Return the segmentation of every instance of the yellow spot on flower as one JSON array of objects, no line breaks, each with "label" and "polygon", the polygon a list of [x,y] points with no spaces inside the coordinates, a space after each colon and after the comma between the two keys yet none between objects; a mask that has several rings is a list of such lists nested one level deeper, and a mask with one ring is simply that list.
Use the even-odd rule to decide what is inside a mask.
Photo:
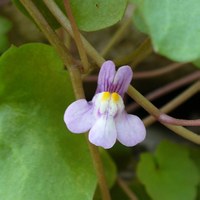
[{"label": "yellow spot on flower", "polygon": [[121,97],[117,94],[119,93],[114,92],[113,94],[112,92],[112,99],[114,102],[118,102],[120,98]]},{"label": "yellow spot on flower", "polygon": [[110,96],[110,92],[103,92],[102,99],[100,100],[105,101],[109,100]]}]

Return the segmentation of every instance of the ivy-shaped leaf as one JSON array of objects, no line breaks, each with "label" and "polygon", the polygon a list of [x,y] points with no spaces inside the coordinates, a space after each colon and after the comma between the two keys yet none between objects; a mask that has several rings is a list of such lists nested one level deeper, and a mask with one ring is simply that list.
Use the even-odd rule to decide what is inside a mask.
[{"label": "ivy-shaped leaf", "polygon": [[194,200],[197,194],[197,186],[200,181],[199,173],[196,166],[189,156],[189,150],[180,146],[180,145],[175,144],[165,141],[160,144],[157,149],[154,155],[150,153],[144,153],[141,155],[141,159],[138,165],[137,174],[140,180],[144,185],[149,195],[155,200],[179,200],[177,199],[186,200]]},{"label": "ivy-shaped leaf", "polygon": [[13,199],[18,200],[64,200],[68,199],[73,200],[91,200],[93,196],[96,186],[96,177],[85,137],[86,136],[70,134],[67,130],[63,120],[63,114],[67,106],[74,98],[68,74],[64,69],[63,65],[53,48],[47,45],[39,44],[28,44],[18,48],[14,47],[10,48],[0,59],[0,178],[0,199],[5,200],[9,200]]},{"label": "ivy-shaped leaf", "polygon": [[173,60],[183,62],[193,61],[200,58],[200,22],[199,24],[200,18],[200,0],[190,0],[192,1],[184,0],[181,1],[177,0],[172,1],[168,0],[157,0],[151,1],[135,0],[131,0],[136,4],[137,8],[134,18],[137,26],[142,31],[147,33],[151,38],[155,51]]}]

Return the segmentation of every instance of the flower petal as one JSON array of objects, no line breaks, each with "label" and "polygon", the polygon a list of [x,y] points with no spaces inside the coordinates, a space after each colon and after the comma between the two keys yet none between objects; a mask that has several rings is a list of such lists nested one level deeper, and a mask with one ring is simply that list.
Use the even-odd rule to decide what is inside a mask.
[{"label": "flower petal", "polygon": [[117,134],[116,129],[115,123],[113,117],[107,115],[103,115],[98,119],[92,128],[89,133],[89,141],[97,146],[100,146],[106,149],[111,148],[114,144],[116,141]]},{"label": "flower petal", "polygon": [[133,75],[132,69],[128,66],[123,66],[118,69],[114,79],[113,85],[114,87],[113,92],[116,92],[123,97],[125,92],[126,92],[130,83],[132,79]]},{"label": "flower petal", "polygon": [[133,146],[143,141],[146,135],[146,130],[144,125],[140,118],[134,115],[127,114],[124,110],[124,112],[116,118],[117,140],[118,139],[123,145],[128,146]]},{"label": "flower petal", "polygon": [[96,93],[104,92],[105,91],[109,91],[109,88],[112,83],[113,82],[116,71],[115,68],[115,64],[111,61],[108,61],[104,62],[100,70],[98,77],[98,83]]},{"label": "flower petal", "polygon": [[81,99],[72,103],[66,110],[64,116],[64,120],[68,129],[72,132],[75,133],[82,133],[88,131],[92,126],[94,122],[94,118],[92,112],[93,108],[92,104],[87,102],[85,99]]}]

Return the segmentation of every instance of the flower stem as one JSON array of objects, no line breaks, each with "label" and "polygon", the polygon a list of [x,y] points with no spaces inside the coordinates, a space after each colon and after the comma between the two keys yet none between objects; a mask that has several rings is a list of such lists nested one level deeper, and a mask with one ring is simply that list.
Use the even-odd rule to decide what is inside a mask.
[{"label": "flower stem", "polygon": [[79,53],[83,66],[84,72],[87,73],[89,69],[89,64],[88,60],[87,55],[85,52],[85,51],[79,31],[77,26],[73,15],[71,9],[69,0],[64,0],[64,3],[65,7],[69,20],[70,21],[73,33],[75,42],[78,49]]},{"label": "flower stem", "polygon": [[[51,44],[55,47],[62,59],[64,63],[67,67],[70,74],[71,80],[72,78],[72,83],[74,90],[76,98],[84,98],[84,93],[81,80],[81,75],[79,69],[72,64],[67,50],[65,46],[60,41],[58,37],[55,33],[51,28],[45,19],[37,8],[31,0],[20,0],[20,1],[24,6],[27,10],[48,39]],[[93,161],[95,163],[95,167],[99,181],[100,188],[102,192],[103,199],[106,200],[110,200],[110,196],[105,177],[103,167],[97,147],[89,143],[89,145],[90,151],[92,155]]]},{"label": "flower stem", "polygon": [[[139,104],[148,112],[153,116],[155,117],[153,118],[159,119],[160,115],[163,114],[163,113],[150,102],[141,94],[133,87],[129,86],[128,90],[128,94]],[[162,122],[161,123],[169,129],[181,136],[197,144],[200,144],[200,136],[197,134],[192,132],[185,128],[181,126],[178,126],[166,124]]]}]

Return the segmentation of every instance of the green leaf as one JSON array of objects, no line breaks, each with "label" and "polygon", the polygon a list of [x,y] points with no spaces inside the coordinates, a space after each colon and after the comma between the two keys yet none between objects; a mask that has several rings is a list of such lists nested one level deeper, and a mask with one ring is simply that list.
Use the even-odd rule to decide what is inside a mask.
[{"label": "green leaf", "polygon": [[12,26],[10,21],[5,18],[0,16],[0,53],[4,52],[8,47],[9,45],[8,37],[7,36],[7,32],[11,29],[11,25]]},{"label": "green leaf", "polygon": [[138,165],[137,174],[140,180],[144,185],[149,195],[155,200],[175,200],[179,199],[184,200],[194,200],[197,193],[197,186],[199,182],[199,174],[196,166],[189,156],[189,150],[180,146],[180,145],[175,144],[165,141],[160,144],[157,149],[154,155],[148,153],[144,153],[141,155],[141,159]]},{"label": "green leaf", "polygon": [[110,26],[118,22],[122,18],[127,4],[127,0],[108,0],[110,1],[104,0],[83,0],[85,1],[79,0],[70,0],[71,5],[73,13],[74,16],[78,26],[81,30],[88,31],[94,31],[102,29]]},{"label": "green leaf", "polygon": [[[127,3],[127,0],[108,0],[110,1],[104,0],[70,0],[71,6],[72,11],[76,22],[80,30],[87,31],[93,31],[102,29],[113,25],[119,21],[121,20],[125,11]],[[55,18],[50,12],[45,5],[42,0],[32,0],[44,16],[48,22],[54,29],[59,28],[59,24]],[[20,10],[26,15],[30,17],[30,16],[23,6],[20,2],[20,0],[13,0],[13,1]],[[66,11],[63,4],[63,0],[55,0],[55,1],[62,11]]]},{"label": "green leaf", "polygon": [[134,16],[137,27],[144,32],[146,32],[151,38],[155,51],[173,60],[183,62],[193,61],[200,57],[200,18],[200,0],[195,0],[187,1],[189,0],[184,0],[180,2],[179,0],[174,0],[173,3],[169,0],[156,0],[152,1],[134,0],[137,7],[137,11]]},{"label": "green leaf", "polygon": [[91,200],[93,196],[96,186],[96,178],[86,141],[84,135],[69,134],[63,121],[63,114],[67,106],[74,98],[68,74],[64,68],[61,61],[51,46],[40,44],[27,44],[18,48],[14,47],[10,48],[0,59],[0,160],[0,199],[5,200],[64,200],[68,199],[73,200]]}]

